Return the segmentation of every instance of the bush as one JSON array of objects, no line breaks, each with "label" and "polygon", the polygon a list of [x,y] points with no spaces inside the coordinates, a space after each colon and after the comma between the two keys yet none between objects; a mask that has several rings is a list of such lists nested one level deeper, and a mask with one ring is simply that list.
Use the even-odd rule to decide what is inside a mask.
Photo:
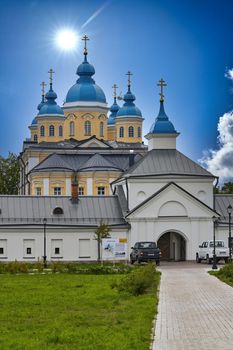
[{"label": "bush", "polygon": [[39,273],[43,272],[44,266],[43,262],[40,260],[38,260],[35,264],[30,267],[36,268]]},{"label": "bush", "polygon": [[53,273],[60,272],[60,273],[65,271],[65,265],[62,263],[58,261],[55,261],[50,264],[52,265],[49,265],[49,268],[51,268]]},{"label": "bush", "polygon": [[[136,296],[142,294],[143,294],[148,291],[148,289],[159,284],[159,278],[160,274],[157,272],[154,264],[151,263],[139,268],[137,268],[134,270],[121,281],[116,287],[119,292],[128,292],[128,293]],[[114,282],[111,287],[113,288],[114,286]]]},{"label": "bush", "polygon": [[19,262],[15,260],[14,262],[9,262],[5,267],[5,271],[12,274],[19,273],[26,273],[28,272],[28,268],[27,264],[23,262]]}]

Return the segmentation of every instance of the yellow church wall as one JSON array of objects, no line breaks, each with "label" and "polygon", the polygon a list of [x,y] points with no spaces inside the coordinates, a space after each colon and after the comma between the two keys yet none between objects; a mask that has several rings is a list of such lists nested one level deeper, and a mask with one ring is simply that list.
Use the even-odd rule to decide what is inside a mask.
[{"label": "yellow church wall", "polygon": [[[98,138],[107,140],[107,118],[106,114],[94,111],[76,111],[71,113],[65,111],[66,118],[64,124],[64,133],[65,139],[74,138],[78,140],[83,140],[89,138],[94,135]],[[91,131],[87,136],[85,133],[85,122],[88,121],[91,123]],[[100,129],[100,125],[103,121],[103,133],[101,136]],[[74,125],[74,131],[72,134],[70,125],[73,121]]]},{"label": "yellow church wall", "polygon": [[115,141],[116,139],[116,130],[115,126],[108,126],[107,131],[107,136],[108,134],[107,139],[110,141]]},{"label": "yellow church wall", "polygon": [[[46,117],[48,118],[38,118],[37,135],[38,133],[38,143],[43,142],[55,142],[59,141],[64,140],[64,119],[60,117],[54,118],[56,117],[50,118]],[[54,127],[54,136],[49,136],[49,128],[52,124]],[[62,136],[59,136],[59,129],[60,125],[62,127],[63,133],[62,131]],[[44,136],[41,136],[41,126],[44,126]]]},{"label": "yellow church wall", "polygon": [[[123,142],[135,143],[136,142],[142,142],[142,120],[130,118],[123,118],[121,119],[116,119],[116,141]],[[129,137],[129,127],[132,126],[134,127],[134,137]],[[123,127],[124,129],[124,137],[120,137],[120,127]],[[138,129],[140,126],[141,130],[140,137],[138,137]]]}]

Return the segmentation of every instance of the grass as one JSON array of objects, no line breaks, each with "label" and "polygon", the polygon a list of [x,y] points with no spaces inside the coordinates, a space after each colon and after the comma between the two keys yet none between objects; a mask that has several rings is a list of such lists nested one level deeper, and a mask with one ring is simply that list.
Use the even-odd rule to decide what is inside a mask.
[{"label": "grass", "polygon": [[120,293],[110,286],[115,282],[119,282],[125,275],[88,275],[62,274],[30,275],[26,274],[16,275],[5,274],[0,276],[0,350],[48,350],[52,349],[77,350],[148,350],[151,339],[151,329],[157,302],[155,287],[144,295],[134,296],[124,293]]},{"label": "grass", "polygon": [[233,287],[233,262],[230,263],[225,265],[224,266],[224,267],[217,271],[211,271],[209,272],[210,274],[215,276],[221,280],[222,281]]}]

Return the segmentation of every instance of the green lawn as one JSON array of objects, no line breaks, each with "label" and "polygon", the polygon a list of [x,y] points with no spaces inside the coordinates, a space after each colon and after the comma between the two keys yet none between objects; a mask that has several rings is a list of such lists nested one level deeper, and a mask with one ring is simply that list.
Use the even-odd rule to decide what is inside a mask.
[{"label": "green lawn", "polygon": [[222,281],[228,284],[233,287],[233,262],[230,263],[225,265],[219,270],[217,271],[210,271],[210,274],[215,276],[221,280]]},{"label": "green lawn", "polygon": [[77,350],[145,350],[149,350],[152,322],[155,312],[156,302],[156,290],[136,297],[121,293],[110,287],[111,282],[124,278],[124,275],[86,275],[64,274],[52,274],[50,275],[0,275],[0,350],[30,350],[68,349]]}]

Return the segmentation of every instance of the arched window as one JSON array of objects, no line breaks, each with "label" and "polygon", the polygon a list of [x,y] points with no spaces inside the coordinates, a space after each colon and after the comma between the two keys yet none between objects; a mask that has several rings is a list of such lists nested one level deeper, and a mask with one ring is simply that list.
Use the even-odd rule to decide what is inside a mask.
[{"label": "arched window", "polygon": [[40,136],[43,137],[45,136],[45,129],[43,125],[40,127]]},{"label": "arched window", "polygon": [[101,120],[100,125],[100,137],[103,137],[104,135],[104,124]]},{"label": "arched window", "polygon": [[49,128],[49,136],[54,136],[54,125],[50,125]]},{"label": "arched window", "polygon": [[124,136],[124,127],[120,127],[119,132],[119,137],[123,138]]},{"label": "arched window", "polygon": [[70,125],[70,136],[74,136],[74,123],[75,122],[71,121],[69,127]]},{"label": "arched window", "polygon": [[59,129],[59,136],[62,137],[63,135],[63,128],[60,124]]},{"label": "arched window", "polygon": [[55,207],[53,211],[53,214],[58,215],[62,215],[64,212],[62,208],[60,207]]},{"label": "arched window", "polygon": [[141,136],[141,127],[138,127],[138,138],[142,137]]},{"label": "arched window", "polygon": [[130,137],[134,137],[134,127],[133,126],[129,126],[128,132],[128,136]]},{"label": "arched window", "polygon": [[37,134],[35,134],[34,137],[34,142],[37,142],[38,140]]},{"label": "arched window", "polygon": [[91,122],[89,121],[85,121],[84,128],[84,134],[87,136],[91,135]]}]

